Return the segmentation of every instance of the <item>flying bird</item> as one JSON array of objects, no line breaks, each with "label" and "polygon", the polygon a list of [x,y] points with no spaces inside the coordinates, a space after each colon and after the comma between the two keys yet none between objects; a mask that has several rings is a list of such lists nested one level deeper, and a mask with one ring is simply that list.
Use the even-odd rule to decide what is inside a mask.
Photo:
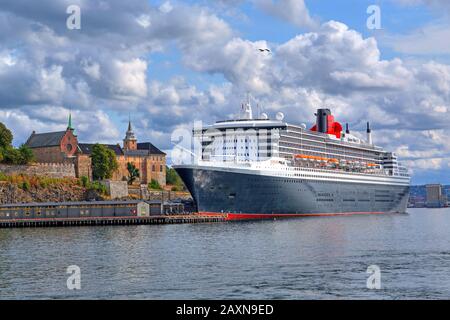
[{"label": "flying bird", "polygon": [[265,51],[270,53],[271,52],[270,49],[264,48],[261,48],[257,49],[261,52],[264,52]]}]

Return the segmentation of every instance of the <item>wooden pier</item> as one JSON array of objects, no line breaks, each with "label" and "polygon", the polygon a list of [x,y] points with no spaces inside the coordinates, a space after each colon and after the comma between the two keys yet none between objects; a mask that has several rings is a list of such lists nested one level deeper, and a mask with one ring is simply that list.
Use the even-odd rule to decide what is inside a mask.
[{"label": "wooden pier", "polygon": [[128,217],[91,217],[69,218],[42,218],[18,219],[0,220],[0,228],[26,228],[49,227],[91,226],[101,226],[124,225],[135,225],[168,224],[197,223],[204,223],[225,222],[225,216],[214,216],[206,215],[190,214],[188,215],[170,215],[164,216]]}]

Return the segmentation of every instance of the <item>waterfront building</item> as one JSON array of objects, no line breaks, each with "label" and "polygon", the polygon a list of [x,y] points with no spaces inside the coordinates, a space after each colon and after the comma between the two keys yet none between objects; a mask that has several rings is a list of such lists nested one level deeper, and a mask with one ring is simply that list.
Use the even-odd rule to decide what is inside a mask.
[{"label": "waterfront building", "polygon": [[447,205],[447,200],[443,193],[443,189],[441,184],[430,184],[426,185],[426,206],[429,207],[443,207]]}]

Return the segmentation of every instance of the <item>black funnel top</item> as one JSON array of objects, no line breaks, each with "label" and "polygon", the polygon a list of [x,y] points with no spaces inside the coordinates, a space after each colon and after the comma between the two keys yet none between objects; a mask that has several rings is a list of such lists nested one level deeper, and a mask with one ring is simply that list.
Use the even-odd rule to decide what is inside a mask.
[{"label": "black funnel top", "polygon": [[316,118],[316,122],[317,132],[321,132],[324,133],[328,132],[328,121],[327,116],[330,115],[331,115],[331,111],[328,109],[317,109]]}]

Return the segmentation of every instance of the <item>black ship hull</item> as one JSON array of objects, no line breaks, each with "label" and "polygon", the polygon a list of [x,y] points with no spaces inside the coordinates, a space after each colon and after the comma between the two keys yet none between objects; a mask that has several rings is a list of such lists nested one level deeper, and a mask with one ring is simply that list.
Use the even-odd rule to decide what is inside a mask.
[{"label": "black ship hull", "polygon": [[326,215],[384,213],[405,213],[409,194],[409,186],[405,185],[360,183],[296,179],[258,174],[251,174],[191,166],[175,166],[176,170],[179,174],[192,195],[200,213],[212,213],[227,214],[228,218],[233,219],[262,218],[288,216]]}]

